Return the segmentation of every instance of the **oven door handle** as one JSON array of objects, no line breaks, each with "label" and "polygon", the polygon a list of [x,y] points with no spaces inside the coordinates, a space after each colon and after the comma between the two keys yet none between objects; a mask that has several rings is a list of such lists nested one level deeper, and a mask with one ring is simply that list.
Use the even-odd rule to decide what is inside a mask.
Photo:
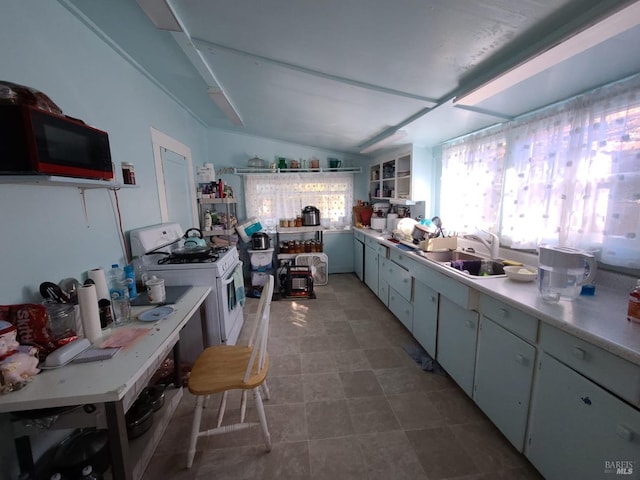
[{"label": "oven door handle", "polygon": [[240,261],[230,270],[230,272],[229,277],[225,278],[223,278],[222,283],[223,281],[223,286],[227,286],[234,281],[234,272],[238,265],[242,265],[244,263]]}]

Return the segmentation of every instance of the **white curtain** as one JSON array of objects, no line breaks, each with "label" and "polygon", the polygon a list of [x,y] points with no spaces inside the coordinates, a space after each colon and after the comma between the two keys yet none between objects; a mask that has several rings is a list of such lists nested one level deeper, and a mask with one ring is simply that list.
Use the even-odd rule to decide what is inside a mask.
[{"label": "white curtain", "polygon": [[350,225],[352,221],[353,191],[353,174],[325,173],[297,174],[289,173],[285,174],[245,175],[244,184],[247,217],[257,217],[264,225],[275,226],[280,218],[294,218],[299,215],[305,206],[314,206],[319,209],[321,219],[326,219],[334,224]]},{"label": "white curtain", "polygon": [[550,107],[487,132],[469,136],[443,146],[443,170],[441,200],[443,221],[464,230],[477,225],[499,232],[502,245],[520,249],[534,249],[542,243],[581,248],[593,251],[603,263],[640,269],[640,75],[628,80],[597,89],[557,106]]},{"label": "white curtain", "polygon": [[635,268],[640,267],[640,78],[596,90],[557,107],[546,110],[511,124],[507,134],[508,146],[503,205],[502,234],[505,242],[515,248],[533,249],[541,243],[578,247],[596,252],[604,263]]},{"label": "white curtain", "polygon": [[443,145],[442,156],[441,199],[440,216],[446,224],[448,230],[460,232],[474,232],[481,229],[497,233],[499,224],[505,145],[504,133],[493,129],[466,137],[462,139]]}]

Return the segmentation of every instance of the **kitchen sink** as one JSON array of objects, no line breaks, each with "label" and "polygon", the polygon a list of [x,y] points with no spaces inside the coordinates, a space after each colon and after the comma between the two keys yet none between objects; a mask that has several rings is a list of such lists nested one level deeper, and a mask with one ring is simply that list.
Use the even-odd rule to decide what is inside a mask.
[{"label": "kitchen sink", "polygon": [[451,250],[447,251],[432,251],[422,252],[422,256],[430,260],[441,263],[446,262],[458,261],[471,260],[482,260],[482,257],[474,254],[463,252],[456,250]]},{"label": "kitchen sink", "polygon": [[504,266],[502,262],[486,259],[478,255],[454,250],[456,251],[426,252],[421,252],[421,256],[447,267],[462,275],[470,276],[477,279],[501,277],[505,277]]}]

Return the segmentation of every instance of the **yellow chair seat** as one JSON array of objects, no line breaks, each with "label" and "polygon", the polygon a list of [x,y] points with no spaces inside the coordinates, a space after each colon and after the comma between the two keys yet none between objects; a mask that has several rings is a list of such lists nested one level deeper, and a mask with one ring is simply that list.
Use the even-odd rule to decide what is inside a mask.
[{"label": "yellow chair seat", "polygon": [[261,372],[258,371],[258,363],[255,364],[248,382],[243,382],[250,356],[253,348],[245,346],[233,346],[223,345],[206,348],[199,356],[192,369],[188,382],[188,390],[195,395],[208,395],[234,389],[252,389],[262,384],[267,376],[269,362],[268,355],[265,351],[265,365]]}]

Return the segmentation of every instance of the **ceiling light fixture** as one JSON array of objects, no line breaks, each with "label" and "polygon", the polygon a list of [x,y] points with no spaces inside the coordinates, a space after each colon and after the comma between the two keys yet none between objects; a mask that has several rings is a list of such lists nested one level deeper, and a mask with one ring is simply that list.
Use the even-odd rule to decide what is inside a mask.
[{"label": "ceiling light fixture", "polygon": [[556,65],[630,29],[640,24],[640,2],[637,2],[610,16],[598,23],[578,33],[557,45],[527,60],[477,88],[454,99],[454,104],[459,104],[467,106],[474,106]]},{"label": "ceiling light fixture", "polygon": [[373,140],[372,139],[372,143],[362,145],[365,147],[360,150],[360,154],[366,154],[374,151],[403,138],[407,136],[407,132],[403,130],[398,130],[386,135],[382,135]]},{"label": "ceiling light fixture", "polygon": [[211,87],[207,90],[209,95],[217,106],[223,111],[226,116],[234,125],[239,126],[244,126],[244,123],[235,109],[227,97],[222,89],[217,87]]}]

